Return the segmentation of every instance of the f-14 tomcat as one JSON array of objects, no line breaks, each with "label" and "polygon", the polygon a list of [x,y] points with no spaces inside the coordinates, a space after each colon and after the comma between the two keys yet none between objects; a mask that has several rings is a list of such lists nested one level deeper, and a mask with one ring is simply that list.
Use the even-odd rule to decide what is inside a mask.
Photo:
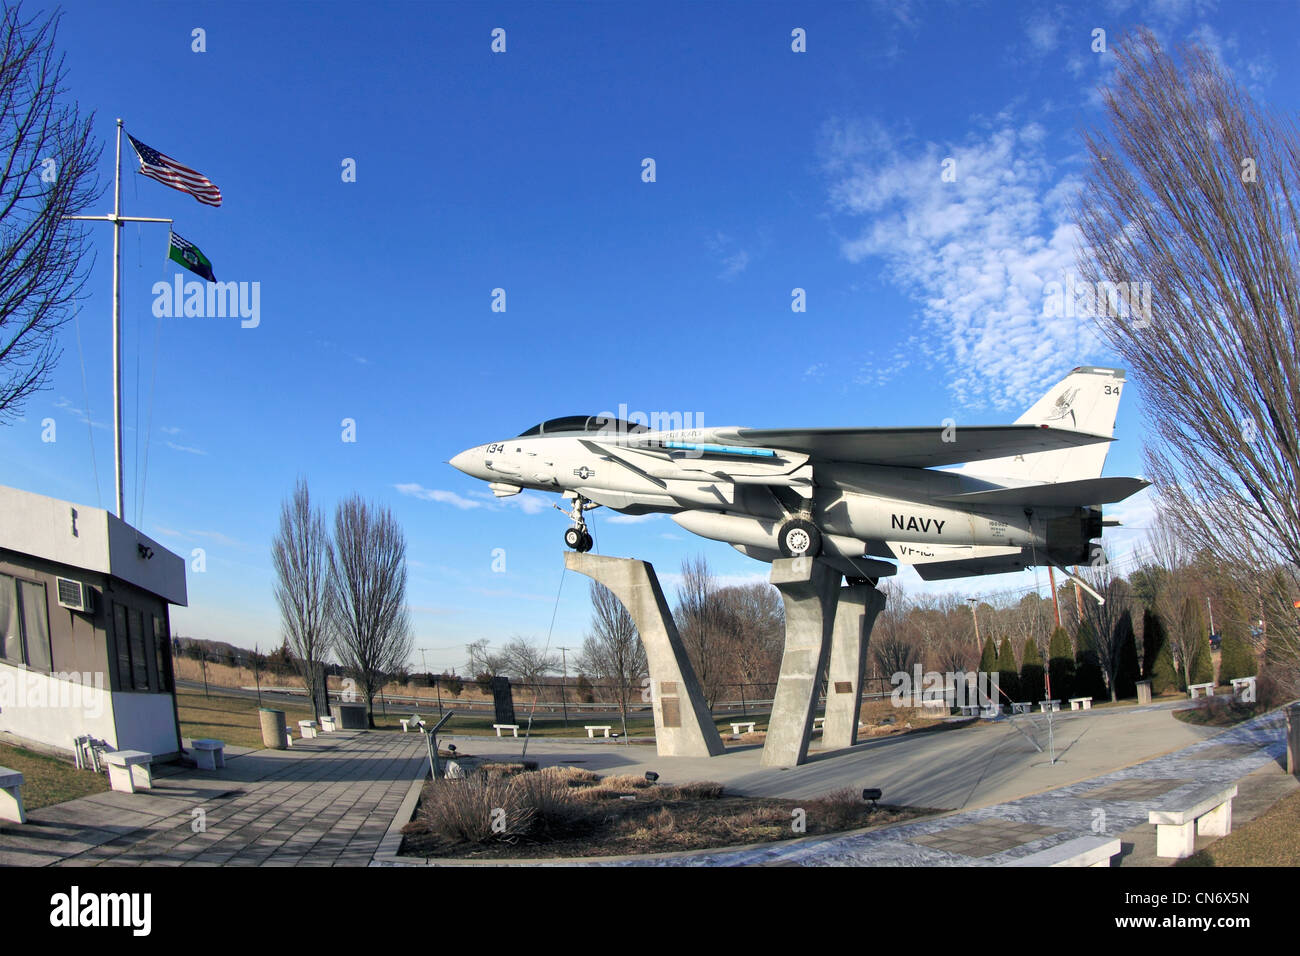
[{"label": "f-14 tomcat", "polygon": [[1088,563],[1105,524],[1101,506],[1122,501],[1148,484],[1139,478],[1101,476],[1126,378],[1123,370],[1077,367],[1012,425],[899,428],[761,428],[729,427],[659,430],[605,416],[577,416],[549,420],[518,435],[460,452],[449,464],[488,483],[500,498],[528,489],[560,493],[570,504],[565,544],[582,552],[593,547],[585,514],[600,505],[624,514],[666,513],[687,531],[728,543],[748,556],[767,562],[779,557],[817,556],[852,580],[875,581],[898,570],[894,562],[909,564],[926,580],[1003,573],[1034,566]]}]

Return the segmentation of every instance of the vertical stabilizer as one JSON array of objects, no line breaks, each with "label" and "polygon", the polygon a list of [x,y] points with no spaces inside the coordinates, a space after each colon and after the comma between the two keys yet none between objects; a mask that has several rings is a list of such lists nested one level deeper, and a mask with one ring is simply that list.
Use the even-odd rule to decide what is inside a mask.
[{"label": "vertical stabilizer", "polygon": [[[1125,370],[1081,366],[1075,369],[1060,382],[1047,391],[1015,424],[1043,425],[1112,437],[1120,398],[1125,382]],[[1010,480],[1019,483],[1058,482],[1100,477],[1110,442],[1101,442],[1076,448],[1026,454],[970,463],[957,470],[973,477]]]}]

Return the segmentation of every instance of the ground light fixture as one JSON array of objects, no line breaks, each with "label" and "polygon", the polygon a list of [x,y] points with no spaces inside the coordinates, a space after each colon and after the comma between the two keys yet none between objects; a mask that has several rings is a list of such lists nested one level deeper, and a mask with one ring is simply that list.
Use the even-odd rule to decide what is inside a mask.
[{"label": "ground light fixture", "polygon": [[864,788],[862,792],[862,797],[864,801],[870,801],[874,809],[876,802],[882,798],[882,790],[878,788]]},{"label": "ground light fixture", "polygon": [[659,774],[653,771],[647,771],[645,774],[645,779],[648,783],[652,784],[656,783],[659,778]]}]

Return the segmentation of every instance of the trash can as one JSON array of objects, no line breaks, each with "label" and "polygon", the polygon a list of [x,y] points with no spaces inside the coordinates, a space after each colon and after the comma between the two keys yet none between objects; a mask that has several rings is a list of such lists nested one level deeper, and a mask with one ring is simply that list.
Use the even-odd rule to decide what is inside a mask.
[{"label": "trash can", "polygon": [[267,708],[260,708],[259,713],[264,746],[270,749],[286,749],[286,717],[284,711]]},{"label": "trash can", "polygon": [[1148,680],[1138,681],[1136,685],[1137,691],[1137,699],[1139,705],[1152,704],[1152,681]]}]

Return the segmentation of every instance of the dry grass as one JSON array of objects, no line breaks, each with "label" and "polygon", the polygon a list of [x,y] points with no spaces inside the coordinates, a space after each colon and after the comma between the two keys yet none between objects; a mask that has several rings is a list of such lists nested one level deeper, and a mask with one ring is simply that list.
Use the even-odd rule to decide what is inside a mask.
[{"label": "dry grass", "polygon": [[1213,844],[1189,858],[1178,862],[1176,866],[1207,867],[1232,867],[1257,866],[1300,867],[1300,792],[1293,792],[1258,817],[1236,828],[1230,835],[1216,840]]},{"label": "dry grass", "polygon": [[722,785],[713,781],[658,786],[630,773],[602,778],[580,767],[551,767],[539,771],[516,764],[483,764],[471,770],[465,780],[429,782],[416,818],[404,828],[404,854],[441,857],[576,857],[690,850],[743,845],[887,824],[931,812],[923,810],[867,806],[853,790],[841,790],[815,800],[799,801],[727,796]]},{"label": "dry grass", "polygon": [[1196,707],[1173,711],[1174,718],[1190,724],[1221,727],[1234,725],[1257,715],[1263,710],[1258,703],[1244,703],[1225,697],[1216,696],[1205,698],[1198,698]]}]

